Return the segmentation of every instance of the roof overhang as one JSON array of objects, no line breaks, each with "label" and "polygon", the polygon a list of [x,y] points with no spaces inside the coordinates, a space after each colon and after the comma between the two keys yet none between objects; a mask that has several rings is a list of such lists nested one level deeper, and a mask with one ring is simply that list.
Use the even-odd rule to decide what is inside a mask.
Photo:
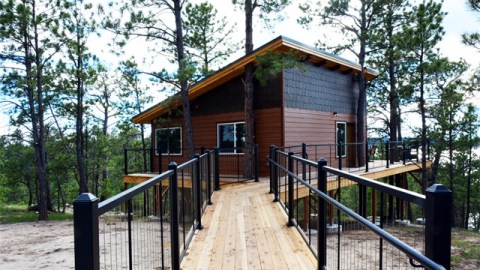
[{"label": "roof overhang", "polygon": [[[362,67],[358,64],[340,57],[306,45],[285,37],[280,36],[259,48],[249,55],[244,56],[193,85],[189,88],[189,99],[192,100],[198,97],[220,85],[244,73],[245,66],[250,63],[255,63],[257,55],[262,55],[269,51],[280,52],[293,52],[297,55],[318,66],[323,66],[331,70],[336,70],[345,74],[363,72],[366,79],[369,81],[378,76],[378,72],[374,70]],[[172,107],[175,108],[181,105],[181,100],[171,102],[167,108],[163,101],[155,105],[132,118],[133,123],[149,123],[154,119],[168,112]]]}]

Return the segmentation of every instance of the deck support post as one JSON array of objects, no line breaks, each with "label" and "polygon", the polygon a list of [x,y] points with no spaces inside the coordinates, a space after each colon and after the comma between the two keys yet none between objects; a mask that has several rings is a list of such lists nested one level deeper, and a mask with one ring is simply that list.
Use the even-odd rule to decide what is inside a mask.
[{"label": "deck support post", "polygon": [[83,193],[73,202],[74,210],[74,245],[75,269],[80,270],[96,270],[100,269],[99,252],[99,239],[98,208],[98,199],[92,193]]},{"label": "deck support post", "polygon": [[[294,214],[294,210],[293,212],[294,206],[294,183],[293,178],[289,173],[288,178],[288,221],[287,225],[289,226],[293,226],[295,225]],[[288,171],[293,174],[293,169],[294,165],[292,155],[293,157],[294,153],[290,151],[288,154]]]},{"label": "deck support post", "polygon": [[[321,270],[325,269],[327,262],[326,260],[327,256],[327,249],[326,245],[327,239],[326,229],[327,223],[327,206],[325,201],[318,195],[317,198],[317,207],[318,211],[317,222],[317,231],[318,229],[317,238],[317,251],[318,255],[317,264],[317,269]],[[327,161],[325,158],[321,158],[318,162],[318,177],[319,175],[318,184],[318,189],[325,195],[327,191],[327,173],[323,169],[323,167],[327,166]]]},{"label": "deck support post", "polygon": [[200,155],[196,154],[195,157],[196,161],[195,174],[195,179],[192,179],[193,182],[192,185],[194,196],[195,205],[194,205],[196,216],[197,221],[197,225],[196,228],[200,230],[204,228],[203,227],[201,220],[202,215],[201,212],[201,207],[202,207],[201,203],[202,199],[201,190],[201,172],[201,162]]},{"label": "deck support post", "polygon": [[173,170],[173,174],[170,178],[170,210],[171,218],[170,222],[171,250],[171,260],[172,269],[180,269],[180,262],[179,229],[178,204],[178,185],[177,178],[178,180],[177,169],[177,165],[174,161],[168,164],[168,170]]},{"label": "deck support post", "polygon": [[426,189],[426,195],[425,216],[426,220],[425,229],[425,255],[436,263],[438,263],[447,269],[450,269],[451,249],[451,224],[452,202],[452,192],[446,187],[440,184],[435,184]]},{"label": "deck support post", "polygon": [[150,172],[153,172],[154,170],[154,162],[153,162],[155,154],[154,156],[154,148],[152,147],[149,148],[150,156],[149,158],[150,162]]},{"label": "deck support post", "polygon": [[163,165],[161,148],[159,145],[157,149],[158,153],[158,162],[159,170],[159,174],[161,174],[163,170],[162,166],[163,168]]},{"label": "deck support post", "polygon": [[214,190],[216,191],[220,190],[219,172],[219,148],[217,148],[219,147],[215,148],[215,152],[214,165],[215,168],[214,173]]}]

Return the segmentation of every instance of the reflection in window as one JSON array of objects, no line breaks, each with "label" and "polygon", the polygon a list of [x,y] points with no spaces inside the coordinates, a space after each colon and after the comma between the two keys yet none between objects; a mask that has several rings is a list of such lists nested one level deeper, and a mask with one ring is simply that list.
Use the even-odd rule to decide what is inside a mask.
[{"label": "reflection in window", "polygon": [[182,155],[182,131],[181,127],[173,127],[171,128],[166,128],[156,129],[156,145],[155,143],[156,150],[157,155],[159,146],[162,154],[171,154]]},{"label": "reflection in window", "polygon": [[222,153],[243,153],[243,148],[245,144],[245,126],[244,122],[237,122],[239,123],[234,123],[218,124],[217,133],[218,142],[218,146]]},{"label": "reflection in window", "polygon": [[344,122],[337,122],[336,125],[336,145],[337,143],[336,152],[336,156],[339,157],[339,156],[344,157],[346,154],[346,123]]}]

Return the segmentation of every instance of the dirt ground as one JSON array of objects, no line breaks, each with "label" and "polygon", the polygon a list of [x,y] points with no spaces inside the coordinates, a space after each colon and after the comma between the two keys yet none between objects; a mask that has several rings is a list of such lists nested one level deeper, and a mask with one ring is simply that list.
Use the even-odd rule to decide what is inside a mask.
[{"label": "dirt ground", "polygon": [[[7,269],[19,270],[40,269],[74,269],[73,221],[49,221],[47,222],[33,222],[10,224],[0,224],[0,270]],[[480,258],[475,259],[471,258],[456,262],[452,261],[452,269],[480,269]],[[456,233],[452,233],[452,239],[462,239],[473,243],[477,246],[479,242],[479,238]],[[464,253],[459,247],[452,247],[452,256]]]},{"label": "dirt ground", "polygon": [[26,269],[74,269],[73,221],[65,221],[59,222],[48,221],[46,222],[33,222],[10,224],[0,224],[0,269],[11,269],[15,270]]}]

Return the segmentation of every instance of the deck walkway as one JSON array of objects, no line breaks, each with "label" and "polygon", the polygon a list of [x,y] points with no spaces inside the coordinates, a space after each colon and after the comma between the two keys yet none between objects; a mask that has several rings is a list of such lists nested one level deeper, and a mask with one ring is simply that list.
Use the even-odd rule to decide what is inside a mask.
[{"label": "deck walkway", "polygon": [[287,217],[278,203],[272,203],[273,195],[268,193],[269,187],[269,182],[249,182],[222,186],[221,190],[213,194],[213,205],[208,207],[202,221],[205,229],[197,231],[181,264],[181,269],[301,269],[316,269],[316,259],[298,232],[294,227],[287,227]]}]

